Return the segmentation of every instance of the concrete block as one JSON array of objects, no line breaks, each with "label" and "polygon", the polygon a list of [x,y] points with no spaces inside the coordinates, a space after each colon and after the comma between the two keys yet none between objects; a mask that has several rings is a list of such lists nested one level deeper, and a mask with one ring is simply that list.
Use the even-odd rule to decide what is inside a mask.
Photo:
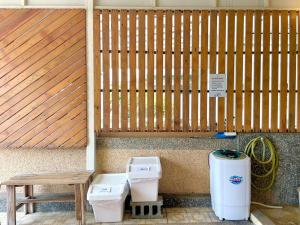
[{"label": "concrete block", "polygon": [[131,200],[130,204],[132,208],[132,218],[139,219],[154,219],[161,218],[163,217],[162,212],[163,199],[162,196],[159,196],[157,201],[149,202],[132,202]]}]

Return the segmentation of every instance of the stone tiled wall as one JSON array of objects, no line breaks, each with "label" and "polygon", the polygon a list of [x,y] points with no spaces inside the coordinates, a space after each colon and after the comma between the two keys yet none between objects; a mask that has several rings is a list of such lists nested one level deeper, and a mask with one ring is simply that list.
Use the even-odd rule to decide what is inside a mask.
[{"label": "stone tiled wall", "polygon": [[251,139],[260,135],[268,137],[274,143],[279,155],[279,164],[278,173],[274,187],[270,191],[262,192],[252,189],[252,200],[272,204],[298,204],[298,198],[297,187],[300,186],[300,134],[239,134],[237,138],[233,139],[197,138],[102,138],[98,140],[98,149],[97,153],[98,163],[98,172],[124,172],[127,160],[132,156],[147,156],[156,155],[161,157],[163,172],[163,177],[160,184],[160,191],[164,193],[180,194],[209,193],[209,171],[207,161],[208,153],[212,150],[222,148],[237,149],[243,151],[246,145]]},{"label": "stone tiled wall", "polygon": [[[212,150],[220,148],[229,148],[243,150],[247,142],[254,137],[258,135],[267,136],[274,144],[279,154],[279,167],[276,182],[272,190],[267,192],[258,192],[252,189],[252,199],[258,201],[270,204],[298,204],[297,186],[300,186],[300,134],[266,134],[239,134],[236,139],[229,140],[210,138],[104,138],[98,139],[97,162],[97,172],[124,172],[128,158],[132,156],[147,156],[156,155],[161,157],[163,172],[163,177],[160,183],[160,192],[177,195],[188,194],[186,195],[209,194],[209,170],[207,160],[208,153]],[[0,181],[21,173],[27,173],[85,169],[85,150],[16,150],[0,149]],[[36,189],[36,192],[57,192],[72,191],[71,187],[52,186],[54,187],[42,186]],[[6,190],[2,187],[2,191]]]},{"label": "stone tiled wall", "polygon": [[213,149],[217,149],[224,146],[228,148],[235,148],[236,144],[236,140],[225,140],[205,138],[120,138],[104,139],[98,139],[98,149],[97,153],[98,165],[98,172],[125,172],[127,162],[130,157],[135,156],[159,156],[161,160],[163,173],[160,182],[160,192],[163,193],[181,194],[202,193],[209,193],[209,179],[208,156],[209,152]]},{"label": "stone tiled wall", "polygon": [[[85,169],[85,157],[86,153],[85,149],[52,150],[38,149],[18,149],[20,150],[12,149],[0,149],[0,183],[5,180],[12,176],[19,174],[21,174],[51,172],[68,171],[81,170]],[[73,190],[73,186],[63,185],[54,185],[50,186],[39,186],[35,188],[35,192],[68,192]],[[0,192],[6,191],[3,185],[0,189]],[[17,192],[24,191],[19,188],[17,188]]]},{"label": "stone tiled wall", "polygon": [[264,136],[270,139],[273,144],[278,151],[279,159],[279,166],[277,174],[276,181],[273,187],[270,191],[264,192],[256,191],[254,188],[252,191],[252,200],[272,204],[298,204],[298,196],[297,189],[300,185],[300,134],[242,134],[237,138],[238,146],[243,147],[253,138],[259,136]]}]

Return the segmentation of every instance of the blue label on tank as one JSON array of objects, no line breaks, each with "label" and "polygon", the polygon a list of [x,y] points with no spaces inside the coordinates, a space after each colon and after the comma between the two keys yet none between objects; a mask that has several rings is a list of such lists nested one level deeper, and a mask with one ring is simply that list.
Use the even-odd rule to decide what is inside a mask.
[{"label": "blue label on tank", "polygon": [[231,176],[229,179],[229,181],[233,184],[237,185],[241,183],[243,181],[243,177],[239,176]]}]

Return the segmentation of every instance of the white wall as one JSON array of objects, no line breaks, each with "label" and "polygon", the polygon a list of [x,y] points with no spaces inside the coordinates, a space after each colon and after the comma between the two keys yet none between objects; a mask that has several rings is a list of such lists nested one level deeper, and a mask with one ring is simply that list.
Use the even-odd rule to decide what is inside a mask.
[{"label": "white wall", "polygon": [[[166,8],[171,7],[178,7],[195,8],[206,7],[210,8],[219,7],[230,7],[247,8],[252,7],[261,8],[265,7],[274,8],[300,8],[300,0],[285,0],[287,1],[279,0],[95,0],[95,5],[98,7],[162,7]],[[4,7],[11,6],[31,6],[35,7],[42,6],[40,7],[49,6],[64,6],[85,7],[85,0],[0,0],[0,6]]]},{"label": "white wall", "polygon": [[286,1],[282,0],[270,0],[270,7],[276,7],[281,8],[279,7],[295,8],[300,8],[300,0],[284,0]]},{"label": "white wall", "polygon": [[217,1],[215,0],[158,0],[156,6],[161,7],[216,7]]},{"label": "white wall", "polygon": [[265,5],[265,1],[263,0],[218,0],[218,3],[217,3],[219,7],[264,7]]},{"label": "white wall", "polygon": [[77,6],[84,5],[84,0],[27,0],[26,3],[28,5],[35,5],[33,6],[40,5],[68,5]]}]

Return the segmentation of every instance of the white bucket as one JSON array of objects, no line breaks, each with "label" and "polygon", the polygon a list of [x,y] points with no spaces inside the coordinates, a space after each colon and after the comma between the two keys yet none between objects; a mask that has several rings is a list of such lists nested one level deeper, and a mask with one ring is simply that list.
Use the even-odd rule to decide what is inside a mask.
[{"label": "white bucket", "polygon": [[127,168],[127,172],[128,180],[130,185],[132,201],[134,202],[138,202],[157,201],[158,195],[159,180],[161,177],[161,168],[160,159],[157,157],[133,157],[128,161]]},{"label": "white bucket", "polygon": [[87,194],[87,198],[90,204],[92,205],[95,217],[96,222],[121,222],[123,218],[124,210],[124,202],[127,195],[129,191],[127,181],[126,174],[101,174],[97,175],[93,182],[90,186]]}]

